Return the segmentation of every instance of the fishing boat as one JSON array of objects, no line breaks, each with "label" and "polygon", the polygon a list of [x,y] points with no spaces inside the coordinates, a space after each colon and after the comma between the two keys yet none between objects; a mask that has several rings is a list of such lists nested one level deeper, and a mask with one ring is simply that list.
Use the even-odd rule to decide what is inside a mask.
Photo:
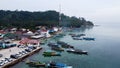
[{"label": "fishing boat", "polygon": [[82,38],[78,37],[72,37],[74,41],[75,40],[84,40]]},{"label": "fishing boat", "polygon": [[71,37],[78,37],[85,36],[85,34],[75,34],[71,35]]},{"label": "fishing boat", "polygon": [[64,51],[64,49],[60,47],[51,47],[52,50],[59,51]]},{"label": "fishing boat", "polygon": [[66,44],[68,45],[61,45],[61,47],[66,48],[73,48],[75,47],[70,45]]},{"label": "fishing boat", "polygon": [[67,49],[67,52],[77,54],[82,54],[80,55],[84,54],[87,55],[88,53],[89,52],[78,49]]},{"label": "fishing boat", "polygon": [[93,40],[94,42],[95,38],[83,37],[83,40]]},{"label": "fishing boat", "polygon": [[43,55],[46,56],[61,56],[61,54],[57,52],[51,51],[47,51],[43,52]]},{"label": "fishing boat", "polygon": [[61,47],[66,48],[74,48],[74,46],[72,46],[62,41],[57,41],[57,44],[61,45]]},{"label": "fishing boat", "polygon": [[55,62],[51,62],[49,63],[48,63],[47,67],[50,68],[74,68],[71,66],[69,66],[63,63]]},{"label": "fishing boat", "polygon": [[39,62],[41,61],[32,61],[28,60],[27,59],[26,64],[32,67],[45,67],[47,65],[44,63]]},{"label": "fishing boat", "polygon": [[53,47],[59,47],[59,45],[55,43],[48,43],[48,46]]}]

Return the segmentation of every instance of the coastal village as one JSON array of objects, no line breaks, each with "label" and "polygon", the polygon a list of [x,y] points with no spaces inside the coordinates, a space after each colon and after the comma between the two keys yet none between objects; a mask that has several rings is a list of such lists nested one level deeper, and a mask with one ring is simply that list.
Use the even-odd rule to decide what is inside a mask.
[{"label": "coastal village", "polygon": [[[0,26],[0,64],[0,68],[9,68],[20,62],[22,62],[29,67],[55,68],[73,68],[73,65],[71,64],[66,63],[58,61],[57,62],[53,60],[48,59],[46,62],[41,60],[33,61],[35,59],[28,59],[28,57],[32,57],[31,56],[40,52],[41,52],[40,55],[42,55],[43,59],[45,59],[45,57],[58,57],[62,59],[60,56],[63,56],[62,53],[74,54],[79,55],[88,55],[88,52],[85,50],[81,50],[81,48],[78,48],[65,41],[61,40],[57,40],[54,38],[60,38],[66,36],[70,36],[71,39],[76,41],[79,40],[90,41],[94,41],[95,39],[96,38],[87,37],[86,34],[82,33],[74,33],[64,34],[69,31],[83,28],[92,27],[95,25],[90,21],[88,21],[82,17],[76,18],[78,17],[70,17],[63,14],[63,16],[60,12],[54,11],[37,12],[21,11],[6,11],[2,10],[1,9],[0,14],[3,15],[0,21],[2,23]],[[54,43],[51,39],[50,41],[48,40],[53,38],[55,40]],[[65,18],[63,22],[61,19],[63,17]],[[48,47],[50,49],[48,49],[44,47]],[[70,57],[68,56],[66,55],[66,57]],[[11,18],[6,18],[9,17]],[[67,61],[66,58],[65,60]],[[15,17],[14,15],[15,13]],[[46,42],[47,40],[47,44]],[[43,45],[45,46],[42,46]]]},{"label": "coastal village", "polygon": [[120,68],[120,53],[119,55],[120,47],[120,0],[1,0],[0,3],[0,68]]},{"label": "coastal village", "polygon": [[[8,68],[6,67],[13,65],[11,64],[16,64],[16,60],[18,62],[20,61],[16,59],[20,58],[23,59],[24,57],[28,55],[32,52],[42,49],[40,44],[42,44],[42,42],[41,41],[48,38],[52,37],[53,34],[57,34],[57,33],[61,32],[61,28],[55,27],[51,27],[53,28],[48,29],[44,26],[39,26],[36,31],[31,31],[30,29],[26,29],[22,28],[18,30],[17,28],[12,28],[0,30],[0,67],[4,68]],[[23,58],[21,58],[22,56]]]},{"label": "coastal village", "polygon": [[[45,26],[38,26],[36,30],[32,30],[23,28],[19,29],[15,28],[12,28],[0,30],[0,67],[3,68],[7,68],[14,65],[15,64],[21,61],[27,57],[30,56],[35,53],[41,51],[39,50],[44,49],[40,46],[46,43],[43,41],[49,39],[47,38],[56,37],[65,36],[65,34],[63,34],[63,29],[60,27],[55,27],[49,28]],[[64,47],[68,53],[72,53],[77,54],[83,55],[81,54],[87,55],[88,53],[89,52],[77,49],[73,46],[65,42],[61,41],[57,41],[56,43],[54,42],[50,42],[47,44],[51,49],[51,50],[55,50],[54,51],[50,51],[50,50],[47,51],[43,52],[43,56],[61,56],[61,54],[56,51],[64,51]],[[93,40],[93,41],[96,39],[92,38],[85,37],[84,38],[85,34],[72,34],[70,33],[71,38],[73,38],[73,40]],[[46,64],[40,63],[40,61],[35,62],[28,60],[29,61],[25,61],[28,65],[37,67],[42,66],[42,67],[46,67]],[[66,63],[65,65],[60,63],[57,64],[57,63],[50,62],[50,65],[52,65],[46,68],[59,68],[59,66],[66,67]],[[72,68],[72,66],[67,66],[67,68]],[[53,67],[56,65],[58,65],[58,67]]]}]

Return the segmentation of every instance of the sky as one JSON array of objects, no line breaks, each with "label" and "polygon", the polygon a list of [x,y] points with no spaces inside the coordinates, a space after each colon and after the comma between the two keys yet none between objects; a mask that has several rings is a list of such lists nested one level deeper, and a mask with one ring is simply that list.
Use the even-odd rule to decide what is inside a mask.
[{"label": "sky", "polygon": [[93,22],[95,23],[93,24],[99,24],[97,25],[102,24],[114,24],[112,23],[120,24],[120,0],[0,0],[0,10],[17,10],[32,11],[41,11],[54,10],[59,11],[60,9],[59,5],[60,6],[61,4],[61,13],[65,13],[64,14],[69,16],[84,17],[84,18]]}]

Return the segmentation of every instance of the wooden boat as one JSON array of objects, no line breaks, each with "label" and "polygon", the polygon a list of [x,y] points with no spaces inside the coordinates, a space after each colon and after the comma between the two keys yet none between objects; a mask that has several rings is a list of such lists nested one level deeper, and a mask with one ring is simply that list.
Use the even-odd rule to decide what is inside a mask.
[{"label": "wooden boat", "polygon": [[78,35],[75,34],[70,36],[74,37],[78,37],[85,36],[85,34],[76,34]]},{"label": "wooden boat", "polygon": [[68,45],[61,45],[61,47],[66,48],[73,48],[75,47],[70,45],[66,44]]},{"label": "wooden boat", "polygon": [[59,51],[64,51],[64,49],[60,47],[51,47],[52,50]]},{"label": "wooden boat", "polygon": [[53,47],[59,47],[59,45],[55,43],[48,43],[48,46]]},{"label": "wooden boat", "polygon": [[74,46],[72,46],[62,41],[56,41],[58,42],[56,43],[61,45],[61,47],[66,48],[74,48]]},{"label": "wooden boat", "polygon": [[83,40],[93,40],[94,42],[95,38],[83,37]]},{"label": "wooden boat", "polygon": [[45,67],[47,65],[44,63],[42,63],[38,61],[32,61],[28,60],[27,59],[26,64],[32,67]]},{"label": "wooden boat", "polygon": [[82,38],[78,37],[73,37],[74,40],[84,40]]},{"label": "wooden boat", "polygon": [[46,56],[61,56],[61,54],[57,52],[51,51],[50,51],[43,52],[43,55]]},{"label": "wooden boat", "polygon": [[67,52],[72,53],[79,54],[83,54],[87,55],[89,53],[86,51],[75,49],[67,49]]}]

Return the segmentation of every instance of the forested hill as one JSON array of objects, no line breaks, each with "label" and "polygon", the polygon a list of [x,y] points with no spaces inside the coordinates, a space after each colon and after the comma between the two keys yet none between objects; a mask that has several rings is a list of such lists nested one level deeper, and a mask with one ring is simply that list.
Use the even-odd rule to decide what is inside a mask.
[{"label": "forested hill", "polygon": [[74,27],[89,26],[93,26],[93,23],[89,21],[87,21],[83,18],[79,17],[81,18],[74,17],[70,17],[63,14],[61,14],[61,20],[59,23],[59,12],[53,11],[37,12],[21,11],[14,11],[4,10],[0,10],[0,26],[5,27],[19,27],[17,28],[23,27],[28,28],[32,28],[36,26],[44,25],[47,26],[59,26],[57,25],[71,27],[71,26]]}]

